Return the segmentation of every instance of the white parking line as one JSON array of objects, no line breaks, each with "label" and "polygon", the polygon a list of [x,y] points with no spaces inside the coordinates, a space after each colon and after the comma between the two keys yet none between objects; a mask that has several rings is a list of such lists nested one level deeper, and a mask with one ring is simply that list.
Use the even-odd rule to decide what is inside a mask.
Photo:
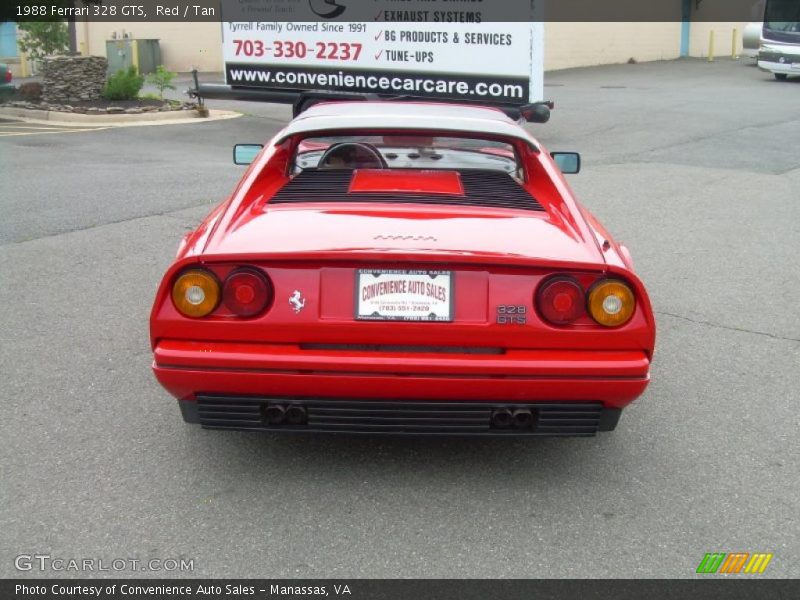
[{"label": "white parking line", "polygon": [[54,131],[75,130],[85,130],[88,128],[71,128],[56,126],[45,126],[41,127],[27,126],[20,126],[0,125],[0,130],[4,131],[13,132],[24,132],[24,130],[43,131],[56,130]]},{"label": "white parking line", "polygon": [[0,122],[0,137],[20,136],[50,134],[73,133],[91,131],[96,131],[111,128],[108,126],[93,126],[89,127],[83,126],[67,126],[25,123],[26,122]]},{"label": "white parking line", "polygon": [[21,122],[12,122],[4,123],[0,122],[0,128],[6,129],[7,128],[17,128],[36,129],[40,128],[53,129],[55,128],[60,129],[82,129],[87,128],[84,126],[74,126],[58,125],[54,124],[50,125],[40,124],[36,124]]},{"label": "white parking line", "polygon": [[54,130],[49,130],[25,132],[8,132],[4,131],[0,127],[0,137],[26,136],[52,134],[77,133],[95,131],[110,129],[110,127],[97,127],[97,128]]}]

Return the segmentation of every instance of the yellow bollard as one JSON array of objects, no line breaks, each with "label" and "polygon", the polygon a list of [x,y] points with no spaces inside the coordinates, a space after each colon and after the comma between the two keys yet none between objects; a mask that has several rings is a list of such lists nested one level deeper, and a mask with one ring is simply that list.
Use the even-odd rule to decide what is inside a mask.
[{"label": "yellow bollard", "polygon": [[139,64],[138,41],[137,39],[133,39],[131,42],[132,64],[135,68],[137,73],[141,72],[140,71]]},{"label": "yellow bollard", "polygon": [[708,62],[714,62],[714,32],[712,29],[709,33],[709,41]]},{"label": "yellow bollard", "polygon": [[732,35],[731,57],[734,61],[738,59],[737,48],[737,44],[738,32],[737,28],[733,28]]},{"label": "yellow bollard", "polygon": [[23,52],[20,55],[20,72],[21,70],[20,76],[24,78],[31,75],[29,64],[27,58],[27,54]]}]

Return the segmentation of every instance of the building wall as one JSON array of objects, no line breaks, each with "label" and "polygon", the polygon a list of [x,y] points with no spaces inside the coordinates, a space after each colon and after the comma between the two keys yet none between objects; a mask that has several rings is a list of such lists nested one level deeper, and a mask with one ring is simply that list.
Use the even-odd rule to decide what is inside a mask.
[{"label": "building wall", "polygon": [[131,38],[147,39],[158,39],[165,67],[173,71],[186,72],[196,68],[201,71],[222,71],[221,32],[221,24],[200,22],[185,23],[177,22],[137,22],[129,23],[95,22],[91,23],[79,22],[77,26],[77,38],[81,53],[106,56],[106,41],[112,39],[115,32],[118,39],[127,33]]},{"label": "building wall", "polygon": [[[675,59],[680,56],[681,34],[681,22],[629,23],[584,23],[550,22],[545,25],[545,69],[550,70],[606,64],[626,63],[632,58],[637,62]],[[200,72],[221,72],[223,65],[221,47],[221,25],[217,23],[95,23],[89,24],[78,22],[78,43],[83,53],[105,56],[105,44],[115,32],[118,38],[127,33],[130,37],[145,39],[159,38],[164,64],[169,70],[184,72],[197,68]],[[707,57],[709,31],[715,31],[715,56],[730,56],[733,28],[737,30],[736,53],[741,54],[741,37],[745,23],[704,23],[695,21],[690,24],[689,45],[689,56]]]},{"label": "building wall", "polygon": [[[743,50],[742,39],[743,30],[747,23],[732,22],[728,23],[718,22],[692,22],[690,36],[690,56],[697,57],[708,57],[710,48],[710,32],[714,32],[713,52],[716,57],[729,57],[733,54],[740,56]],[[734,29],[736,33],[734,38]]]},{"label": "building wall", "polygon": [[28,74],[24,68],[25,64],[24,58],[19,50],[17,40],[18,42],[19,33],[15,22],[0,22],[0,62],[5,63],[15,79]]},{"label": "building wall", "polygon": [[[714,36],[714,55],[722,57],[742,54],[742,34],[747,22],[702,22],[702,19],[712,18],[716,14],[724,14],[725,7],[731,0],[703,0],[699,3],[692,2],[692,20],[689,41],[689,55],[695,57],[707,57],[709,53],[709,35],[713,30]],[[751,21],[761,22],[763,18],[764,6],[764,0],[753,0],[750,17]],[[734,41],[734,30],[736,30],[736,36]]]},{"label": "building wall", "polygon": [[673,59],[680,55],[680,44],[681,24],[676,22],[658,23],[592,23],[551,22],[545,25],[545,70],[551,70],[605,64],[625,63],[632,58],[638,62]]},{"label": "building wall", "polygon": [[12,22],[0,22],[0,58],[16,58],[19,54],[17,43],[17,30],[16,23]]}]

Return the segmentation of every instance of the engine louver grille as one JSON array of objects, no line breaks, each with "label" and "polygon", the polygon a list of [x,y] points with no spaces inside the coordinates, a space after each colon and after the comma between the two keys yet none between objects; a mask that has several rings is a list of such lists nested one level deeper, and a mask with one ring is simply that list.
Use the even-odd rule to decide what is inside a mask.
[{"label": "engine louver grille", "polygon": [[492,170],[458,170],[464,190],[464,196],[400,192],[396,193],[347,193],[354,172],[350,170],[323,170],[307,169],[297,175],[280,189],[270,201],[270,204],[316,202],[377,202],[475,206],[537,211],[545,210],[521,185],[506,173]]},{"label": "engine louver grille", "polygon": [[[198,411],[201,425],[208,429],[361,433],[514,435],[543,436],[594,436],[598,430],[603,409],[601,403],[493,403],[319,400],[299,399],[293,400],[240,397],[209,396],[198,396]],[[303,426],[267,425],[263,416],[263,410],[267,403],[299,404],[307,409],[309,422]],[[498,430],[490,428],[490,418],[493,410],[503,407],[532,409],[535,420],[531,430]]]}]

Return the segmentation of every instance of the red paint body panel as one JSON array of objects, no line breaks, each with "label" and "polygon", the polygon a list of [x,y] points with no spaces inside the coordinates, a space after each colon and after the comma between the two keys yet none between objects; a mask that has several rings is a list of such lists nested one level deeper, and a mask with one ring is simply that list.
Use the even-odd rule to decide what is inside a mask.
[{"label": "red paint body panel", "polygon": [[[455,267],[455,321],[451,323],[367,323],[354,321],[355,270],[370,267],[421,269],[426,265],[417,262],[349,263],[284,263],[258,263],[271,279],[277,301],[267,313],[255,319],[241,319],[215,315],[202,320],[187,319],[178,313],[168,296],[169,286],[164,287],[152,319],[151,334],[154,341],[168,339],[290,343],[396,344],[540,349],[639,350],[647,353],[653,342],[653,329],[648,305],[641,301],[631,321],[622,328],[608,330],[595,325],[588,319],[567,328],[546,324],[531,307],[526,325],[512,326],[497,324],[495,307],[499,304],[532,306],[534,291],[550,273],[547,269],[462,266],[450,263],[450,268]],[[302,312],[295,314],[287,299],[298,288],[304,290],[306,305]],[[576,272],[587,288],[600,274]],[[221,280],[231,270],[230,266],[214,265],[215,272]],[[431,270],[443,270],[449,265],[437,262],[428,265]]]},{"label": "red paint body panel", "polygon": [[389,351],[374,352],[355,349],[345,351],[304,349],[298,345],[191,342],[164,340],[155,349],[155,364],[163,368],[193,368],[200,370],[205,368],[256,371],[287,371],[395,374],[425,374],[441,376],[463,375],[549,378],[558,377],[624,379],[647,379],[649,361],[643,352],[624,351],[524,350],[511,350],[499,355],[464,354],[454,355],[423,351],[417,352]]},{"label": "red paint body panel", "polygon": [[[210,242],[205,253],[221,256],[253,254],[267,258],[311,258],[329,256],[387,259],[392,253],[409,258],[414,254],[423,259],[437,256],[478,258],[503,263],[507,260],[548,264],[552,261],[585,265],[603,266],[604,262],[596,245],[576,238],[576,232],[568,228],[556,226],[541,213],[461,207],[402,205],[349,205],[317,203],[303,207],[280,205],[250,212],[221,238]],[[469,231],[480,232],[470,236]]]},{"label": "red paint body panel", "polygon": [[405,376],[399,381],[397,375],[348,375],[321,373],[310,375],[283,372],[237,371],[226,372],[207,369],[165,369],[154,365],[154,372],[159,382],[177,398],[191,401],[196,393],[204,393],[234,395],[249,395],[274,398],[349,399],[373,400],[379,398],[406,400],[497,402],[563,401],[570,402],[600,401],[609,408],[623,408],[642,394],[649,380],[590,378],[574,379],[567,377],[541,378],[521,378],[517,377],[477,379],[471,376],[434,377],[429,375]]},{"label": "red paint body panel", "polygon": [[398,171],[370,169],[361,169],[354,172],[349,188],[349,193],[364,193],[375,192],[398,193],[421,193],[462,196],[464,195],[464,190],[459,173],[453,171],[409,170]]},{"label": "red paint body panel", "polygon": [[[623,408],[646,390],[655,341],[655,324],[648,294],[634,271],[630,255],[575,198],[548,152],[522,129],[514,139],[496,136],[488,118],[486,139],[511,144],[526,176],[521,184],[544,207],[544,211],[430,204],[322,202],[270,205],[270,198],[288,181],[291,160],[304,137],[279,133],[250,167],[232,195],[185,239],[156,296],[151,317],[151,338],[156,378],[177,399],[192,401],[197,394],[225,394],[269,397],[489,401],[597,401],[614,408]],[[355,281],[357,269],[453,271],[453,322],[367,322],[355,320]],[[200,265],[212,270],[221,281],[237,266],[253,266],[269,277],[274,288],[274,303],[266,313],[250,319],[237,318],[222,307],[205,319],[188,319],[177,312],[170,298],[171,285],[184,268]],[[632,286],[637,302],[632,320],[619,328],[603,328],[586,316],[563,328],[544,322],[533,306],[537,288],[553,273],[567,273],[587,289],[602,277],[618,277]],[[464,193],[458,171],[356,171],[349,192],[424,193],[454,196]],[[497,322],[497,308],[509,305],[527,308],[525,324],[508,325]],[[305,300],[302,311],[295,311],[288,299],[299,290]],[[398,134],[390,130],[370,133]],[[441,132],[424,130],[426,136]]]}]

